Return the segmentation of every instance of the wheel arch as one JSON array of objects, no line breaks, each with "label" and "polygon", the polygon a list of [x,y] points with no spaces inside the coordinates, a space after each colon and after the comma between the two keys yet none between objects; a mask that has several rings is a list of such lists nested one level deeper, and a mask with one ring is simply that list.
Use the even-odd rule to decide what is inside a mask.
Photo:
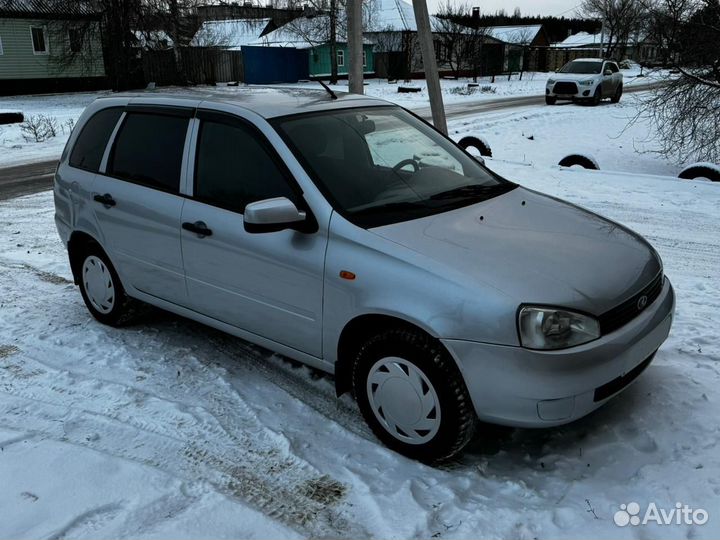
[{"label": "wheel arch", "polygon": [[[366,340],[377,333],[393,328],[401,328],[421,332],[445,347],[432,332],[416,323],[395,315],[379,313],[366,313],[355,317],[346,323],[340,334],[337,345],[337,355],[335,365],[335,380],[336,392],[338,396],[350,391],[352,384],[352,371],[354,358],[359,349]],[[454,359],[453,355],[449,355]]]},{"label": "wheel arch", "polygon": [[107,254],[97,239],[87,232],[78,230],[71,233],[67,246],[71,269],[76,286],[80,283],[82,256],[87,250],[89,246],[98,247],[107,257]]}]

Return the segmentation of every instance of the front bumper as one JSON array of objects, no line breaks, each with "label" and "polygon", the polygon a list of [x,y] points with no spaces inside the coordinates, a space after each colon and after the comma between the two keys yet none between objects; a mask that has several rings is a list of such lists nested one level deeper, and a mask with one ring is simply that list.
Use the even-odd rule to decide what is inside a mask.
[{"label": "front bumper", "polygon": [[541,427],[565,424],[582,417],[599,407],[629,385],[650,363],[655,352],[668,336],[672,322],[675,304],[674,292],[670,282],[666,277],[663,288],[658,298],[637,317],[622,327],[590,343],[566,349],[553,351],[535,351],[520,347],[496,345],[458,340],[442,340],[455,359],[463,375],[477,414],[481,420],[504,425],[523,427]]},{"label": "front bumper", "polygon": [[589,85],[591,86],[581,85],[577,82],[561,81],[556,81],[555,83],[546,85],[546,96],[561,100],[583,100],[592,98],[596,90],[597,84]]}]

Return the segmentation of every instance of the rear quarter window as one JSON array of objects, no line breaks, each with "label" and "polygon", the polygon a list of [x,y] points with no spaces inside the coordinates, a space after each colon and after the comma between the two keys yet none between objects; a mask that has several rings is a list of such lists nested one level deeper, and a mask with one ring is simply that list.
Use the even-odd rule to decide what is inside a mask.
[{"label": "rear quarter window", "polygon": [[71,167],[97,172],[99,168],[109,139],[123,111],[123,107],[114,107],[101,110],[91,117],[84,125],[75,143],[70,156],[69,163]]},{"label": "rear quarter window", "polygon": [[108,165],[107,175],[170,192],[178,192],[184,146],[188,128],[189,118],[185,117],[148,113],[128,113],[117,135]]}]

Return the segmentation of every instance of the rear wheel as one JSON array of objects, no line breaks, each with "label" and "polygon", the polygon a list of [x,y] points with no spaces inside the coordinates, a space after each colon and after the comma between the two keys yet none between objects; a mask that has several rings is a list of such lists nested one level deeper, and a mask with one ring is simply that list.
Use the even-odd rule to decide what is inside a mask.
[{"label": "rear wheel", "polygon": [[546,96],[545,99],[546,105],[555,105],[557,101],[557,99],[556,97]]},{"label": "rear wheel", "polygon": [[90,245],[80,257],[79,266],[79,277],[81,293],[86,306],[95,319],[103,323],[113,326],[121,325],[128,320],[132,313],[132,301],[126,294],[118,275],[108,257],[98,246]]},{"label": "rear wheel", "polygon": [[441,344],[419,331],[407,329],[390,329],[371,338],[360,349],[355,360],[353,372],[353,390],[363,416],[377,437],[392,449],[414,459],[431,462],[447,459],[461,450],[473,436],[477,421],[465,383],[455,363]]},{"label": "rear wheel", "polygon": [[617,103],[620,101],[623,91],[623,86],[621,83],[616,90],[616,91],[611,100],[612,103]]}]

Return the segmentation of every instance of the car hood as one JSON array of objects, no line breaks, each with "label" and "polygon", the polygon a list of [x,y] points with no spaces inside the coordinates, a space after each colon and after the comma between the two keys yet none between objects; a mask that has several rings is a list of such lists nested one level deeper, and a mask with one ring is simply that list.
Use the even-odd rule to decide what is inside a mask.
[{"label": "car hood", "polygon": [[629,298],[650,283],[661,270],[661,262],[653,248],[639,235],[620,225],[569,203],[519,187],[504,195],[466,207],[427,217],[371,229],[375,234],[414,251],[465,276],[481,289],[491,287],[511,297],[519,304],[546,304],[575,309],[599,316]]},{"label": "car hood", "polygon": [[600,76],[600,74],[583,74],[561,73],[557,73],[552,76],[548,78],[556,82],[561,81],[574,81],[572,82],[594,79]]}]

